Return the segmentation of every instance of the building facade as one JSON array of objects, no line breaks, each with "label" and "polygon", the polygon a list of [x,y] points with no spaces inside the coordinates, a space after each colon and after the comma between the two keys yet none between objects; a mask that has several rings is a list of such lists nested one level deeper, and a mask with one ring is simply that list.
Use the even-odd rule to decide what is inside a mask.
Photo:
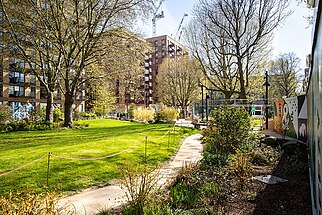
[{"label": "building facade", "polygon": [[179,57],[187,53],[187,52],[183,45],[177,41],[166,35],[162,35],[164,36],[159,36],[146,39],[152,51],[152,52],[147,55],[145,60],[144,91],[145,105],[148,106],[151,104],[155,104],[159,102],[157,88],[158,90],[158,83],[156,78],[158,74],[158,70],[160,65],[165,58],[171,58],[175,60]]},{"label": "building facade", "polygon": [[310,73],[308,86],[307,93],[307,101],[308,111],[307,109],[308,122],[307,127],[308,125],[308,141],[310,152],[310,174],[311,190],[312,210],[312,214],[317,215],[322,214],[322,128],[321,124],[322,110],[322,21],[321,10],[322,8],[321,1],[316,1],[312,0],[307,2],[309,7],[312,7],[314,11],[314,21],[315,21],[313,37],[313,41],[310,60]]}]

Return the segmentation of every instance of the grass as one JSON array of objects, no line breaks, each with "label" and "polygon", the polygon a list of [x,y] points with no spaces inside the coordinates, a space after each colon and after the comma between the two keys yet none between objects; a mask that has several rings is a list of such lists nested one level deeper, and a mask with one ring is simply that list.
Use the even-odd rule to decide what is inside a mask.
[{"label": "grass", "polygon": [[[59,159],[53,156],[50,157],[50,167],[48,183],[49,190],[53,190],[60,193],[78,191],[91,186],[99,185],[103,185],[120,176],[118,169],[127,162],[135,164],[143,161],[145,153],[145,137],[148,136],[147,149],[147,162],[153,165],[162,162],[171,157],[178,148],[180,140],[183,136],[195,132],[189,129],[176,128],[175,142],[173,132],[170,137],[169,151],[168,144],[169,135],[163,136],[169,129],[170,124],[144,124],[104,119],[84,121],[83,122],[89,124],[89,128],[83,129],[61,130],[38,131],[7,133],[0,134],[0,174],[14,169],[41,157],[49,153],[56,155],[74,158],[95,158],[113,154],[137,145],[128,151],[119,155],[101,160],[89,161]],[[4,176],[0,177],[0,195],[12,190],[30,190],[38,193],[46,190],[47,176],[48,157],[45,158],[27,167]]]}]

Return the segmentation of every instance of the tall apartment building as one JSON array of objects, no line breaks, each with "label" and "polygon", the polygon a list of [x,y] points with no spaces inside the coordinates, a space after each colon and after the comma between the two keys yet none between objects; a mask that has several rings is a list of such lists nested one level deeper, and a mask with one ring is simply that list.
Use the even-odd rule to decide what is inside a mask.
[{"label": "tall apartment building", "polygon": [[[5,57],[3,56],[0,60],[0,105],[9,105],[12,109],[12,113],[15,120],[20,120],[29,117],[33,111],[34,112],[39,113],[41,108],[46,105],[46,100],[47,94],[45,89],[36,78],[36,76],[31,73],[28,64],[24,60],[19,58],[15,56],[9,56]],[[54,107],[62,107],[64,102],[62,94],[58,90],[54,96]]]},{"label": "tall apartment building", "polygon": [[179,57],[187,53],[183,45],[177,41],[166,35],[162,35],[164,36],[159,36],[146,39],[150,46],[152,52],[146,56],[145,67],[144,85],[145,93],[144,97],[145,99],[144,103],[146,105],[158,103],[158,94],[157,92],[158,84],[162,84],[157,82],[156,77],[158,73],[159,66],[163,61],[167,57],[171,58],[175,60]]}]

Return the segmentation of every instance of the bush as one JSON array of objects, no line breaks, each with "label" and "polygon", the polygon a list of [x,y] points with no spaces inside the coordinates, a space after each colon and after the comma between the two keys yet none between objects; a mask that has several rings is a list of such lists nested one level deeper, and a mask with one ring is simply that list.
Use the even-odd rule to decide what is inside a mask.
[{"label": "bush", "polygon": [[152,122],[154,119],[154,111],[149,109],[136,109],[138,110],[133,110],[133,116],[134,120],[142,122]]},{"label": "bush", "polygon": [[159,189],[156,185],[160,177],[159,172],[159,168],[154,170],[144,165],[135,167],[129,164],[128,163],[125,167],[120,170],[122,176],[121,183],[121,187],[125,192],[128,202],[124,210],[124,214],[129,214],[138,215],[143,214],[145,205],[150,201],[154,193],[159,191]]},{"label": "bush", "polygon": [[5,105],[0,105],[0,123],[7,123],[7,122],[12,120],[12,116],[10,112],[10,107]]},{"label": "bush", "polygon": [[160,113],[160,119],[165,121],[167,122],[171,122],[175,121],[178,116],[178,113],[176,109],[172,108],[167,108],[163,109]]},{"label": "bush", "polygon": [[238,107],[220,106],[213,110],[211,114],[213,121],[209,123],[209,128],[205,132],[204,143],[212,145],[207,148],[211,149],[209,153],[233,153],[244,145],[248,143],[250,128],[250,117],[247,111],[242,107]]},{"label": "bush", "polygon": [[207,166],[219,167],[223,167],[227,164],[228,160],[228,156],[225,154],[219,154],[221,153],[214,154],[210,153],[206,151],[205,151],[203,155],[202,164],[206,165]]},{"label": "bush", "polygon": [[55,193],[38,194],[38,195],[32,193],[26,192],[28,193],[19,193],[15,195],[11,193],[8,194],[7,197],[0,197],[0,208],[1,214],[42,214],[46,215],[55,214],[72,214],[71,211],[59,211],[57,204],[56,197]]},{"label": "bush", "polygon": [[97,117],[95,113],[81,112],[77,110],[75,110],[74,113],[73,118],[75,121],[84,119],[85,120],[92,119],[96,119],[96,117]]},{"label": "bush", "polygon": [[53,112],[53,118],[54,122],[58,122],[59,121],[59,117],[60,119],[63,115],[63,113],[61,109],[62,108],[55,108]]},{"label": "bush", "polygon": [[236,176],[239,180],[240,184],[240,188],[244,189],[243,188],[248,185],[248,182],[250,179],[252,172],[251,157],[246,153],[241,152],[243,151],[237,150],[236,154],[232,155],[229,165],[230,172]]}]

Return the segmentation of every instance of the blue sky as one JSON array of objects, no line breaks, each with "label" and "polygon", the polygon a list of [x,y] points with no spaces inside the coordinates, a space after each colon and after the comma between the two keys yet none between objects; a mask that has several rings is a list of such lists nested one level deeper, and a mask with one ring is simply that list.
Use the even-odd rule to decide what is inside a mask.
[{"label": "blue sky", "polygon": [[[313,13],[311,10],[306,8],[304,4],[298,5],[296,1],[292,0],[290,7],[294,12],[278,30],[275,35],[273,43],[273,49],[274,47],[272,58],[278,56],[278,54],[286,52],[295,52],[297,56],[301,59],[301,67],[304,68],[305,64],[306,55],[310,53],[311,45],[311,32],[312,26],[308,26],[308,22],[303,18]],[[163,10],[164,12],[165,18],[159,19],[156,24],[157,28],[157,35],[168,35],[175,34],[179,24],[185,12],[189,15],[184,20],[183,26],[187,23],[192,16],[192,12],[194,4],[198,2],[198,0],[165,0],[162,5],[159,11]],[[148,20],[144,23],[140,24],[142,32],[148,37],[152,37],[152,24],[151,20]]]}]

